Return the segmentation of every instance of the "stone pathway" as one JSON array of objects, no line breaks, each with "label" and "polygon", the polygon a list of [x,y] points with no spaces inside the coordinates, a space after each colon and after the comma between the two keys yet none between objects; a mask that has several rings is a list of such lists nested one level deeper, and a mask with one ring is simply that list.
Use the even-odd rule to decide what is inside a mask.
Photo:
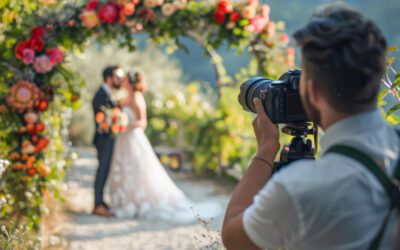
[{"label": "stone pathway", "polygon": [[185,225],[175,225],[169,222],[157,220],[143,219],[120,220],[115,218],[109,219],[91,215],[93,200],[93,181],[97,164],[94,151],[90,149],[79,150],[81,158],[76,160],[68,175],[67,207],[70,214],[70,219],[65,228],[64,236],[68,243],[68,249],[75,250],[104,249],[111,250],[137,250],[171,250],[222,249],[218,231],[221,226],[224,211],[228,202],[232,184],[222,184],[218,181],[183,173],[170,173],[170,175],[178,185],[195,204],[199,202],[211,202],[221,208],[219,215],[211,220],[204,218],[206,222],[201,220]]}]

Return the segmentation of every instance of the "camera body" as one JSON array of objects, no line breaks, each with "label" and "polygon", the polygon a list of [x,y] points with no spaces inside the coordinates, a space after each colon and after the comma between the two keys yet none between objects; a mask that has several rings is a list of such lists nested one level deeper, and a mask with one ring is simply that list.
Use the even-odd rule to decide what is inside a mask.
[{"label": "camera body", "polygon": [[255,77],[243,83],[240,88],[239,101],[244,110],[255,113],[255,109],[253,99],[257,97],[261,99],[265,110],[267,114],[273,123],[303,123],[309,121],[303,107],[300,96],[299,89],[301,73],[301,70],[290,70],[281,76],[278,81],[260,77]]}]

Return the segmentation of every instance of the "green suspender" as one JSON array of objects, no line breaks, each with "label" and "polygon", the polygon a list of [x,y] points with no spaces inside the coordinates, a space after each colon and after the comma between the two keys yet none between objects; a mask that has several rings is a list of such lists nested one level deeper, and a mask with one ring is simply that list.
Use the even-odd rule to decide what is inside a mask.
[{"label": "green suspender", "polygon": [[[374,238],[368,250],[377,250],[381,242],[388,222],[391,214],[396,205],[399,206],[398,201],[394,200],[400,198],[400,197],[395,197],[400,194],[399,190],[400,176],[400,159],[397,164],[394,170],[393,181],[368,155],[353,147],[348,146],[344,145],[334,145],[325,153],[334,153],[343,155],[353,159],[359,162],[371,172],[377,179],[381,183],[385,190],[391,200],[391,204],[390,209],[384,220],[384,221],[375,237]],[[397,132],[400,139],[400,131]]]}]

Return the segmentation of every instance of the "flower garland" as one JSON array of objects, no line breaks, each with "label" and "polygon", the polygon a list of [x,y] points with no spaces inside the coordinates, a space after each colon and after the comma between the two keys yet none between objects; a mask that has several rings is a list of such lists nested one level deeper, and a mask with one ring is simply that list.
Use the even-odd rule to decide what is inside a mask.
[{"label": "flower garland", "polygon": [[[294,50],[286,47],[290,40],[278,23],[270,21],[270,6],[261,5],[258,0],[248,0],[238,5],[228,0],[219,0],[213,5],[206,1],[184,0],[88,0],[85,4],[78,6],[65,6],[69,11],[62,10],[60,15],[55,14],[50,17],[33,19],[34,26],[28,34],[10,30],[10,43],[0,44],[2,51],[9,49],[13,52],[0,55],[0,61],[12,63],[9,71],[0,68],[5,76],[13,75],[6,79],[9,85],[8,92],[0,96],[0,115],[8,115],[13,117],[13,125],[10,129],[14,147],[7,153],[10,164],[7,174],[16,176],[14,183],[8,183],[11,187],[15,184],[24,183],[34,183],[35,187],[41,187],[56,175],[56,163],[46,162],[46,148],[52,146],[55,131],[47,131],[50,106],[55,96],[64,97],[62,101],[65,106],[72,106],[78,102],[80,89],[69,81],[74,78],[62,67],[65,57],[65,51],[83,44],[90,36],[97,36],[99,40],[118,38],[122,46],[133,48],[133,32],[146,31],[155,42],[169,42],[172,38],[179,46],[179,37],[190,36],[195,32],[207,38],[206,44],[216,48],[225,41],[232,47],[249,49],[253,53],[264,53],[257,57],[267,59],[267,54],[273,51],[277,61],[292,66],[294,61]],[[14,195],[15,205],[23,197],[30,199],[24,195],[24,186]],[[21,209],[25,214],[34,214],[33,210]],[[36,209],[35,205],[26,205],[31,209]],[[27,21],[27,26],[32,23]]]}]

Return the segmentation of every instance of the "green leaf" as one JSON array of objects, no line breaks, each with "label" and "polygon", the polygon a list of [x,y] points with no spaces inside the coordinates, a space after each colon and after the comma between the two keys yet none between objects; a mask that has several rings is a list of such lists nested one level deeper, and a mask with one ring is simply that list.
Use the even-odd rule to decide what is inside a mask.
[{"label": "green leaf", "polygon": [[1,9],[7,5],[12,1],[10,0],[3,0],[1,1],[0,2],[0,9]]},{"label": "green leaf", "polygon": [[249,20],[247,19],[243,19],[239,21],[239,26],[244,27],[248,25],[249,24]]},{"label": "green leaf", "polygon": [[391,87],[392,90],[396,88],[400,87],[400,72],[396,74],[393,84]]},{"label": "green leaf", "polygon": [[392,115],[386,118],[387,122],[389,122],[390,125],[394,126],[399,124],[400,122],[400,117],[399,117],[395,115]]},{"label": "green leaf", "polygon": [[387,60],[387,65],[389,65],[393,64],[394,60],[395,62],[395,57],[389,57]]},{"label": "green leaf", "polygon": [[388,117],[398,110],[400,109],[400,103],[395,105],[391,108],[390,109],[389,111],[388,111],[386,116]]}]

